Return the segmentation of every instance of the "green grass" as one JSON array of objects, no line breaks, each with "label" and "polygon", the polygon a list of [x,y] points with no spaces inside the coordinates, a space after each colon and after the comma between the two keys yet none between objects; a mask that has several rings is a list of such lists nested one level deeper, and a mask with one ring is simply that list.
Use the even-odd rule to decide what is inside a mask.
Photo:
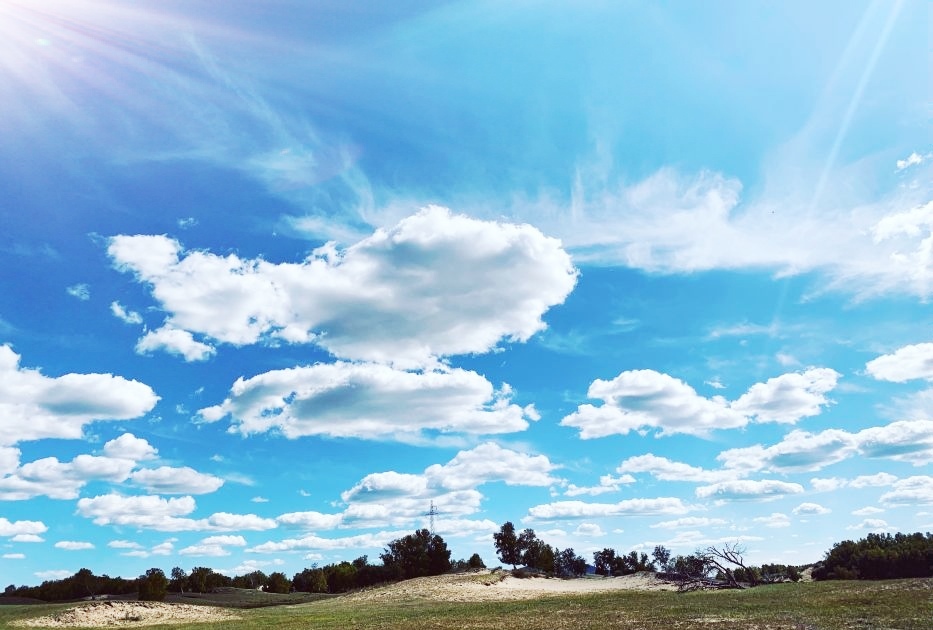
[{"label": "green grass", "polygon": [[[416,630],[451,628],[500,630],[603,629],[610,628],[650,630],[704,628],[719,630],[892,630],[933,630],[933,580],[900,580],[880,582],[828,582],[770,585],[744,591],[721,591],[686,593],[625,591],[508,602],[454,603],[412,599],[389,602],[360,602],[338,597],[305,604],[233,611],[243,619],[213,624],[183,624],[159,627],[198,630],[214,627],[229,630],[260,628],[343,630],[347,629]],[[0,606],[0,628],[15,618],[43,615],[66,606]]]}]

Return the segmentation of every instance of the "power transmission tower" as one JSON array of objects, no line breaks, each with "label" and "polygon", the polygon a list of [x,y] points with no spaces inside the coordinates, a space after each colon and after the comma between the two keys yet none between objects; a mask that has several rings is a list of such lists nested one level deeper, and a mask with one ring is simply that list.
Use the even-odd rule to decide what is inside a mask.
[{"label": "power transmission tower", "polygon": [[435,531],[435,516],[439,514],[439,513],[432,499],[430,503],[430,509],[425,515],[429,516],[429,529],[432,536],[434,535]]}]

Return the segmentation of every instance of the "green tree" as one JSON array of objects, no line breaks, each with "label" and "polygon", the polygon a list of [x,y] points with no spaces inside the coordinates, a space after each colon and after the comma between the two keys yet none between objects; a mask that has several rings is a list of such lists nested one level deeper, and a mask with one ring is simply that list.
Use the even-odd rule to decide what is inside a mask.
[{"label": "green tree", "polygon": [[446,572],[450,569],[450,553],[444,540],[438,535],[433,535],[426,529],[421,529],[409,535],[391,542],[380,557],[389,574],[401,579],[432,575],[439,575]]},{"label": "green tree", "polygon": [[263,588],[264,591],[274,593],[289,593],[292,585],[291,581],[281,572],[274,572],[268,576],[265,586]]},{"label": "green tree", "polygon": [[502,563],[512,565],[513,569],[522,561],[522,549],[513,524],[509,520],[501,526],[500,531],[494,534],[494,541],[498,556]]},{"label": "green tree", "polygon": [[611,575],[616,565],[616,554],[614,550],[610,548],[604,548],[602,551],[594,552],[593,556],[596,573],[600,575],[607,576]]},{"label": "green tree", "polygon": [[666,572],[670,570],[671,553],[669,549],[661,545],[657,545],[652,552],[653,559],[659,571]]},{"label": "green tree", "polygon": [[171,574],[170,589],[174,592],[184,593],[184,589],[188,580],[188,574],[180,567],[172,567]]},{"label": "green tree", "polygon": [[151,568],[143,575],[139,577],[138,584],[138,599],[144,601],[163,601],[167,593],[169,583],[163,571],[159,568]]},{"label": "green tree", "polygon": [[473,570],[486,568],[486,566],[481,558],[478,553],[473,553],[467,562],[468,568]]}]

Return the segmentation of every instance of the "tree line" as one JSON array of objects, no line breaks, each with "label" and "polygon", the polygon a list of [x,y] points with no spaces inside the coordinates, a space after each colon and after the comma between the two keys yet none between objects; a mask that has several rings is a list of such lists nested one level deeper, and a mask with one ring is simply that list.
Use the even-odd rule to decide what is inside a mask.
[{"label": "tree line", "polygon": [[933,577],[933,535],[918,532],[910,534],[899,533],[893,534],[884,534],[872,533],[857,541],[846,540],[835,544],[826,554],[825,559],[814,568],[813,577],[818,580],[833,579],[880,579],[926,577]]},{"label": "tree line", "polygon": [[[136,579],[95,575],[84,567],[72,576],[57,580],[47,580],[38,586],[7,586],[2,595],[53,601],[76,600],[106,594],[115,595],[138,594],[139,599],[162,600],[169,593],[207,593],[223,586],[277,592],[339,593],[409,578],[486,568],[480,556],[475,553],[467,560],[450,561],[451,553],[442,537],[422,528],[409,535],[390,542],[373,565],[365,554],[354,560],[306,568],[289,578],[282,572],[265,573],[259,569],[233,578],[199,565],[189,571],[175,566],[167,576],[160,568],[151,568]],[[608,547],[593,553],[593,572],[608,577],[644,571],[653,571],[678,582],[683,590],[713,585],[736,588],[783,581],[797,581],[801,578],[800,567],[781,564],[749,565],[744,559],[744,549],[737,544],[709,547],[690,554],[673,556],[665,546],[657,545],[651,555],[634,551],[625,554]],[[846,540],[835,544],[812,570],[813,579],[875,579],[933,577],[933,534],[896,534],[871,534],[857,541]],[[571,548],[561,550],[546,543],[529,527],[520,532],[508,521],[492,536],[500,563],[512,566],[515,575],[525,575],[529,571],[557,577],[578,577],[588,572],[588,563]]]}]

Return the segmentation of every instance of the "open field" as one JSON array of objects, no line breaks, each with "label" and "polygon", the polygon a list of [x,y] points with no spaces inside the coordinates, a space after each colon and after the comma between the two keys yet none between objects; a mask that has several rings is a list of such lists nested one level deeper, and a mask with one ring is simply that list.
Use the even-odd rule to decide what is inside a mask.
[{"label": "open field", "polygon": [[[449,595],[457,591],[457,582],[448,583],[449,588],[432,590],[425,579],[418,585],[405,584],[301,604],[259,608],[229,610],[226,618],[198,623],[184,621],[168,623],[161,628],[194,629],[221,628],[233,630],[256,628],[312,629],[413,629],[461,628],[482,629],[632,629],[703,628],[755,630],[847,630],[866,629],[933,630],[933,580],[924,579],[871,582],[816,582],[765,586],[743,591],[711,591],[682,594],[656,589],[619,588],[602,591],[610,580],[583,580],[592,584],[569,592],[552,591],[555,580],[515,580],[509,577],[501,588],[510,589],[508,582],[521,582],[526,594],[518,599],[456,599]],[[73,605],[0,606],[0,627],[21,627],[10,622],[70,609]],[[478,579],[466,575],[462,582],[471,590]],[[536,596],[529,595],[536,581],[541,587]]]}]

